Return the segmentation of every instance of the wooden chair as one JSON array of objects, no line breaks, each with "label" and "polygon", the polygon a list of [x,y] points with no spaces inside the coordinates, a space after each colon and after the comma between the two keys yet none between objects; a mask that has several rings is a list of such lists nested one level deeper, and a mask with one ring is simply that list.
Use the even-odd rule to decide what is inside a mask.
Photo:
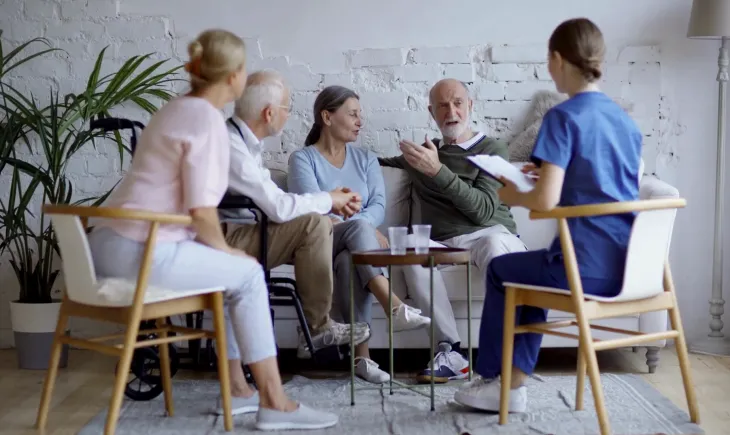
[{"label": "wooden chair", "polygon": [[[51,218],[60,246],[66,290],[61,306],[46,379],[38,412],[36,427],[42,430],[46,425],[53,388],[57,374],[62,345],[67,344],[120,357],[104,434],[114,434],[133,355],[135,349],[159,345],[161,378],[164,390],[165,408],[169,417],[174,415],[168,343],[210,337],[218,341],[218,366],[226,432],[233,428],[223,305],[223,287],[215,287],[185,291],[176,291],[147,285],[151,267],[157,231],[160,224],[190,225],[192,221],[189,216],[154,213],[127,209],[54,205],[44,205],[43,210]],[[97,280],[85,229],[88,218],[136,220],[149,223],[149,231],[137,280]],[[64,334],[68,321],[72,316],[108,321],[126,325],[126,333],[85,339],[74,338]],[[175,326],[167,323],[167,317],[205,310],[213,310],[215,332]],[[138,341],[140,323],[145,320],[157,320],[157,329],[143,331],[157,334],[158,338]],[[112,285],[118,298],[104,297],[99,290]],[[123,338],[122,344],[107,344],[103,342]],[[176,335],[167,336],[170,331]]]},{"label": "wooden chair", "polygon": [[[501,426],[507,423],[514,344],[514,334],[525,333],[550,334],[579,340],[576,395],[576,410],[582,410],[586,366],[590,381],[600,428],[602,435],[610,434],[610,427],[605,407],[596,355],[596,351],[665,339],[675,340],[691,421],[699,423],[699,412],[691,377],[687,349],[668,260],[668,255],[676,209],[685,207],[685,199],[655,199],[557,208],[548,212],[530,212],[531,219],[557,219],[569,290],[505,282],[506,296],[503,341],[502,377],[499,422]],[[630,235],[623,286],[616,297],[603,297],[584,294],[578,268],[574,247],[568,225],[568,218],[637,213]],[[672,328],[664,332],[646,333],[589,324],[593,320],[668,309]],[[573,313],[576,319],[515,326],[515,311],[518,304]],[[627,335],[630,337],[607,340],[594,340],[591,336],[591,328]],[[579,334],[556,331],[555,329],[578,326]]]}]

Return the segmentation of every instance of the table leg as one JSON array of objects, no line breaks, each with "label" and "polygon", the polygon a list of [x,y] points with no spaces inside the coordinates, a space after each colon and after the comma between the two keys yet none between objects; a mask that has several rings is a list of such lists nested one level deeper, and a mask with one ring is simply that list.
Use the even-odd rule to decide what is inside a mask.
[{"label": "table leg", "polygon": [[472,376],[473,371],[472,364],[472,340],[471,323],[472,319],[471,310],[471,262],[469,261],[466,265],[467,294],[467,319],[468,325],[467,329],[468,337],[467,343],[468,349],[468,362],[469,366],[468,379],[471,382],[473,374]]},{"label": "table leg", "polygon": [[433,286],[434,272],[434,256],[429,256],[430,282],[430,317],[431,321],[430,326],[430,340],[431,362],[430,396],[431,402],[431,411],[435,410],[434,402],[435,398],[434,383],[435,385],[435,354],[434,317],[434,290]]},{"label": "table leg", "polygon": [[387,268],[388,272],[389,282],[388,308],[389,330],[389,362],[390,380],[389,384],[390,388],[390,395],[394,394],[393,393],[394,365],[393,335],[392,314],[392,296],[393,288],[392,271],[392,267],[389,265]]},{"label": "table leg", "polygon": [[351,385],[351,406],[355,406],[355,363],[354,328],[354,288],[354,277],[355,275],[354,262],[351,261],[350,266],[350,328],[351,326],[350,335],[350,351]]}]

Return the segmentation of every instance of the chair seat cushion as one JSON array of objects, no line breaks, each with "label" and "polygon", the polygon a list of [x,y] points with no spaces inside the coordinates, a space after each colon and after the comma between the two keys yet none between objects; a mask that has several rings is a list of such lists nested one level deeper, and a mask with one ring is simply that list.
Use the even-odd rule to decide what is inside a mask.
[{"label": "chair seat cushion", "polygon": [[[570,295],[572,291],[564,289],[540,286],[520,284],[521,283],[504,282],[504,287],[513,287],[518,289],[552,293]],[[608,297],[588,294],[584,293],[584,299],[597,301],[602,302],[611,302],[616,301],[616,297]]]},{"label": "chair seat cushion", "polygon": [[[97,281],[97,291],[94,300],[74,301],[88,305],[114,307],[124,307],[132,305],[135,291],[137,284],[136,280],[119,278],[104,278]],[[145,294],[144,303],[147,304],[177,299],[192,296],[207,294],[226,290],[222,287],[213,287],[189,290],[177,290],[156,286],[148,286]]]}]

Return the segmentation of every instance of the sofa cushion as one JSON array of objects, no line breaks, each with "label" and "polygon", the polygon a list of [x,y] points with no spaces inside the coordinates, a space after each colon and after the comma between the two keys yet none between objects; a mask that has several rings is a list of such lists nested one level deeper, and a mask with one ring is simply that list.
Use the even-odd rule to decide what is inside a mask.
[{"label": "sofa cushion", "polygon": [[277,169],[269,169],[272,180],[280,188],[285,191],[289,190],[288,189],[287,184],[287,172],[283,170]]},{"label": "sofa cushion", "polygon": [[384,179],[386,195],[386,207],[384,219],[378,229],[387,237],[388,233],[387,228],[393,226],[408,226],[410,221],[411,197],[411,182],[407,172],[401,169],[388,167],[381,167]]}]

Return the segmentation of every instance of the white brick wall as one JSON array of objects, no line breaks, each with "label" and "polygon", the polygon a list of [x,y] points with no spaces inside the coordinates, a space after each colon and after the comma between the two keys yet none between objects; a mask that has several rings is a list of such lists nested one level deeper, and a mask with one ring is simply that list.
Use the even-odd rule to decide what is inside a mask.
[{"label": "white brick wall", "polygon": [[[334,83],[350,87],[360,94],[365,123],[359,143],[383,155],[396,155],[400,138],[421,141],[425,134],[436,135],[435,126],[427,111],[429,87],[439,78],[452,77],[467,82],[475,103],[472,119],[476,127],[494,136],[509,139],[532,95],[537,90],[553,88],[545,63],[546,51],[544,44],[531,45],[484,41],[477,45],[406,45],[348,48],[333,52],[331,60],[313,60],[293,52],[266,52],[267,40],[254,34],[247,34],[245,26],[237,28],[247,40],[250,69],[275,68],[283,73],[292,89],[292,115],[283,136],[267,140],[265,158],[269,166],[284,168],[291,152],[301,146],[312,122],[312,106],[318,90]],[[187,41],[201,29],[193,27],[195,2],[104,0],[7,0],[0,3],[0,28],[5,30],[4,38],[12,44],[38,36],[46,36],[54,46],[67,50],[69,54],[56,54],[17,70],[13,85],[42,98],[47,95],[49,85],[61,86],[63,92],[76,91],[82,88],[100,49],[108,45],[106,72],[116,68],[131,55],[155,52],[157,58],[171,57],[174,64],[185,62]],[[654,46],[628,46],[607,59],[604,87],[607,93],[635,104],[634,115],[646,136],[647,172],[653,172],[659,155],[665,150],[667,137],[659,134],[662,105],[660,50]],[[114,185],[121,176],[116,150],[102,148],[98,151],[89,148],[72,162],[72,177],[80,194],[98,194]],[[3,266],[0,272],[0,347],[8,344],[3,331],[9,328],[7,301],[17,293],[10,270]],[[167,10],[178,6],[191,9],[185,20],[173,21]],[[116,113],[148,121],[143,113],[133,108],[122,108]],[[326,74],[321,74],[314,64],[328,66]],[[229,1],[225,4],[233,10],[234,3]]]}]

